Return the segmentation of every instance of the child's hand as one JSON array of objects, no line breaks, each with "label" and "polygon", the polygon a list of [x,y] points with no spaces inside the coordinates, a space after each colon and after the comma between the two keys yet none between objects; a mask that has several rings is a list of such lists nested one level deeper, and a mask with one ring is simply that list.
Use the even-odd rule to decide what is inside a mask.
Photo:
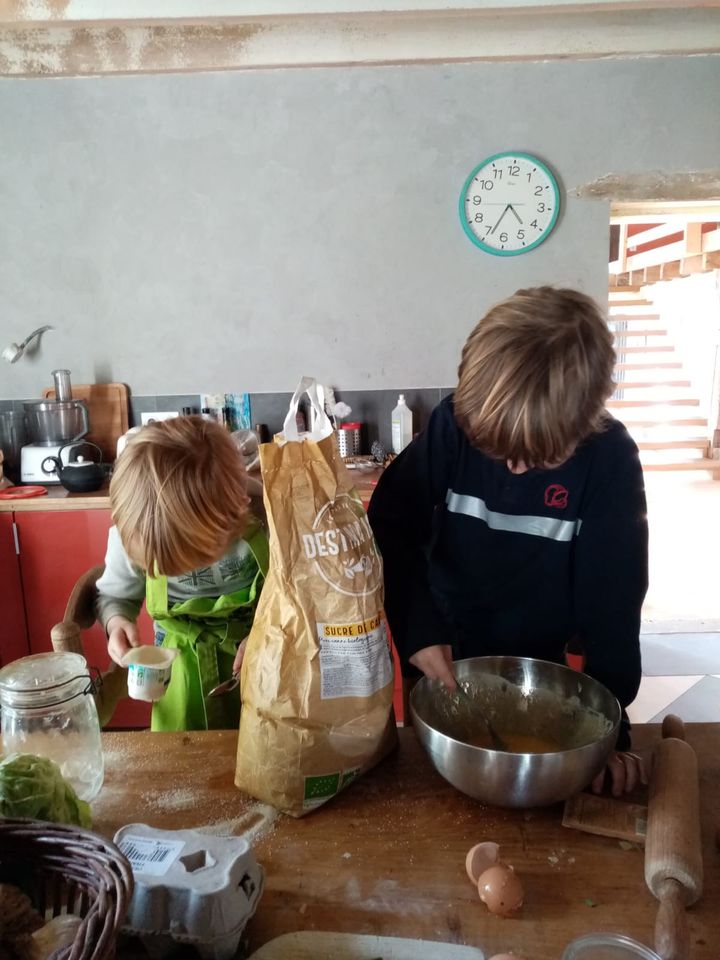
[{"label": "child's hand", "polygon": [[592,791],[597,794],[602,793],[606,772],[610,775],[612,795],[618,798],[624,793],[632,792],[639,784],[647,785],[648,781],[644,763],[641,757],[633,753],[621,752],[613,752],[605,768],[594,780],[592,784]]},{"label": "child's hand", "polygon": [[457,685],[452,668],[452,650],[450,645],[433,645],[422,649],[409,658],[409,662],[418,668],[430,679],[437,679],[451,692],[455,690]]},{"label": "child's hand", "polygon": [[122,665],[122,657],[133,647],[138,647],[141,643],[136,624],[122,616],[117,615],[110,618],[106,625],[108,640],[108,651],[112,660],[119,665]]}]

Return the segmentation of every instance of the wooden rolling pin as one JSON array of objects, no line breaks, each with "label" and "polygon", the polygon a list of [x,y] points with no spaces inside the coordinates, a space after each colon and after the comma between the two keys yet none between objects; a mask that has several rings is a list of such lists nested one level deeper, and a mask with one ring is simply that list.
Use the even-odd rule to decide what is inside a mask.
[{"label": "wooden rolling pin", "polygon": [[702,893],[703,876],[699,811],[699,789],[697,761],[694,751],[684,740],[684,726],[679,717],[667,716],[663,723],[663,738],[654,749],[650,782],[647,833],[645,851],[645,877],[648,887],[659,901],[655,930],[655,950],[663,960],[689,960],[689,934],[685,908],[699,899]]}]

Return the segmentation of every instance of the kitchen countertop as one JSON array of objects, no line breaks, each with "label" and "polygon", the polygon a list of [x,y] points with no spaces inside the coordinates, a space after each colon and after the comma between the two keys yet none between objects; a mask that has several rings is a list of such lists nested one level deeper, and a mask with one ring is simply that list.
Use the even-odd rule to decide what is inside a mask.
[{"label": "kitchen countertop", "polygon": [[[0,500],[0,512],[21,512],[100,509],[110,509],[109,492],[109,483],[105,483],[101,489],[95,492],[81,494],[68,492],[65,488],[59,485],[47,485],[47,495],[23,499]],[[381,466],[368,470],[355,469],[351,471],[351,476],[364,502],[368,501],[382,471]]]},{"label": "kitchen countertop", "polygon": [[[410,728],[400,730],[400,749],[333,801],[301,820],[280,816],[233,787],[236,735],[232,730],[201,733],[105,733],[106,783],[93,805],[95,829],[108,836],[130,821],[170,828],[200,827],[219,834],[251,832],[257,857],[267,871],[266,888],[257,913],[247,928],[251,951],[283,933],[306,929],[364,933],[467,944],[481,947],[487,956],[511,950],[529,960],[558,960],[569,941],[585,933],[600,930],[622,932],[650,944],[658,905],[644,883],[642,850],[622,847],[619,841],[562,828],[562,806],[525,812],[487,808],[455,791],[432,768]],[[720,941],[720,862],[714,839],[720,813],[720,724],[686,724],[687,739],[697,751],[701,777],[701,812],[705,877],[704,898],[688,911],[692,960],[716,960]],[[515,867],[525,886],[525,904],[519,916],[503,920],[490,915],[465,875],[465,855],[470,846],[484,839],[499,842],[503,859]],[[643,749],[660,738],[659,725],[633,727],[635,749]]]},{"label": "kitchen countertop", "polygon": [[64,511],[69,510],[104,509],[110,509],[109,492],[109,483],[105,483],[98,491],[87,493],[71,493],[59,484],[53,485],[47,485],[47,495],[38,496],[25,499],[14,499],[0,500],[0,512]]}]

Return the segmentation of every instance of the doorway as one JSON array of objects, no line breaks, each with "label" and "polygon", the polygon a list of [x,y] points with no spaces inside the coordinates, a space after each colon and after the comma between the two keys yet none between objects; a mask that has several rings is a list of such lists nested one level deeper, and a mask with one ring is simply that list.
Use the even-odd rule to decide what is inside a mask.
[{"label": "doorway", "polygon": [[720,541],[720,243],[720,202],[621,203],[611,207],[609,278],[609,321],[614,332],[618,357],[615,392],[609,403],[612,414],[625,423],[638,445],[645,473],[650,531],[650,585],[643,611],[642,637],[643,677],[639,696],[628,712],[635,722],[656,722],[668,713],[677,713],[689,721],[720,721],[720,594],[717,588],[719,569],[717,546]]}]

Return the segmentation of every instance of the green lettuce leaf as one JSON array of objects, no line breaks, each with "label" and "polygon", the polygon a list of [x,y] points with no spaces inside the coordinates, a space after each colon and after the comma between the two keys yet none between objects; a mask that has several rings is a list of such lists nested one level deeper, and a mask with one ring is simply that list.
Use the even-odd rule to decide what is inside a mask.
[{"label": "green lettuce leaf", "polygon": [[58,765],[47,758],[30,754],[12,754],[0,760],[0,816],[31,818],[86,827],[91,827],[91,814],[89,804],[79,798],[71,784],[64,779]]}]

